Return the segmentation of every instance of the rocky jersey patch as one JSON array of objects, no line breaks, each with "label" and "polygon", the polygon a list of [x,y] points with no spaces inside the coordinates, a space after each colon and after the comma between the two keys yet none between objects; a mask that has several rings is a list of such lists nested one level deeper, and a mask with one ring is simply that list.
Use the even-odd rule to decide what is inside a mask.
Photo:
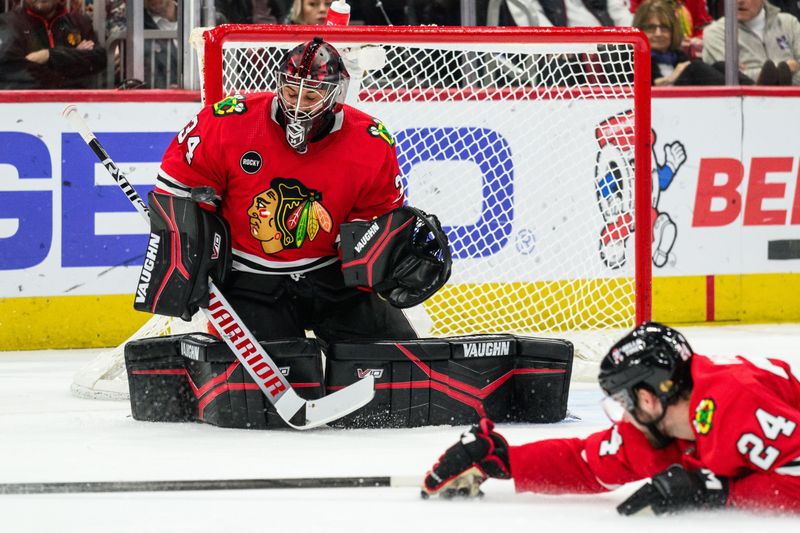
[{"label": "rocky jersey patch", "polygon": [[240,168],[248,174],[254,174],[262,168],[263,162],[261,155],[255,151],[249,151],[244,153],[240,159]]},{"label": "rocky jersey patch", "polygon": [[214,116],[228,116],[234,114],[243,114],[248,110],[245,102],[246,98],[242,95],[233,95],[227,97],[213,105],[213,112]]},{"label": "rocky jersey patch", "polygon": [[383,139],[389,146],[393,146],[395,144],[395,140],[384,124],[379,120],[373,117],[373,124],[368,125],[367,132],[372,136],[377,137]]},{"label": "rocky jersey patch", "polygon": [[700,401],[696,409],[693,421],[694,427],[698,434],[702,435],[706,435],[712,430],[712,424],[716,406],[712,398],[706,398]]}]

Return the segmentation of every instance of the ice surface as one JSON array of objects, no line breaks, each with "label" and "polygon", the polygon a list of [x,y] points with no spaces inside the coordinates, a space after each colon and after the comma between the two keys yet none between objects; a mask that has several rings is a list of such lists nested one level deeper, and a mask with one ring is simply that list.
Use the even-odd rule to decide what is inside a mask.
[{"label": "ice surface", "polygon": [[[464,427],[431,427],[418,429],[282,431],[229,430],[198,424],[143,423],[132,420],[127,402],[76,399],[68,393],[72,374],[98,351],[0,352],[0,482],[111,481],[167,479],[217,479],[326,476],[421,475],[447,446],[453,443]],[[514,495],[512,483],[492,480],[484,485],[485,499],[478,501],[421,501],[417,489],[404,488],[232,491],[200,492],[0,496],[0,532],[114,532],[293,531],[402,532],[467,531],[588,533],[637,531],[651,533],[685,531],[721,532],[762,530],[766,532],[799,531],[800,518],[733,512],[694,513],[666,518],[618,516],[613,507],[636,487],[631,485],[610,494],[585,496]],[[800,362],[800,325],[762,325],[682,329],[697,352],[706,353],[776,356]],[[512,443],[562,436],[583,436],[608,425],[598,403],[602,395],[595,384],[575,383],[571,390],[569,410],[576,418],[554,425],[500,425],[500,429]]]}]

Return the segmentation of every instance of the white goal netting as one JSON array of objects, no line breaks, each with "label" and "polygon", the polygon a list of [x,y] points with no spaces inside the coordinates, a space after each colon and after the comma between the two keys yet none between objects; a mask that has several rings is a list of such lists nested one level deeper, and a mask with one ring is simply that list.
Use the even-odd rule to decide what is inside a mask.
[{"label": "white goal netting", "polygon": [[[619,333],[649,315],[650,208],[649,137],[649,80],[639,80],[637,61],[647,61],[640,34],[627,30],[407,28],[325,28],[326,38],[341,50],[352,77],[347,102],[380,119],[396,146],[408,202],[439,217],[448,234],[455,262],[450,283],[415,311],[429,336],[503,332],[563,337],[572,340],[584,365],[576,365],[576,376],[593,378],[597,360]],[[287,50],[315,35],[321,29],[272,26],[224,26],[196,33],[195,43],[203,66],[203,93],[207,104],[225,97],[275,89],[277,63]],[[135,337],[203,327],[157,317]],[[121,348],[114,349],[116,378],[99,377],[97,383],[115,381],[121,375]],[[80,387],[95,390],[89,379]]]}]

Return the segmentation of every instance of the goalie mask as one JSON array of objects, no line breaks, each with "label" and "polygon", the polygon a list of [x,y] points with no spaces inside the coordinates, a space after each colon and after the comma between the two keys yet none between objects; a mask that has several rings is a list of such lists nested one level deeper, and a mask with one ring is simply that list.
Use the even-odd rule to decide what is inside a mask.
[{"label": "goalie mask", "polygon": [[315,37],[313,40],[297,46],[286,54],[277,72],[279,109],[282,113],[287,142],[300,153],[305,153],[308,142],[312,142],[323,136],[332,123],[333,114],[340,109],[346,93],[349,80],[349,75],[337,50],[320,37]]}]

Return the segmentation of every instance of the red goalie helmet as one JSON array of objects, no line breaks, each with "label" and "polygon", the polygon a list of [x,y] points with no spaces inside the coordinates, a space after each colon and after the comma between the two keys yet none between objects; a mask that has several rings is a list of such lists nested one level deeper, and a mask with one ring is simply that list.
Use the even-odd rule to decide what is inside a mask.
[{"label": "red goalie helmet", "polygon": [[349,76],[341,56],[333,46],[324,42],[321,37],[316,37],[312,40],[302,44],[289,51],[282,61],[277,72],[279,107],[284,116],[287,142],[300,153],[305,152],[307,143],[320,135],[331,121],[333,113],[339,110],[346,94]]}]

